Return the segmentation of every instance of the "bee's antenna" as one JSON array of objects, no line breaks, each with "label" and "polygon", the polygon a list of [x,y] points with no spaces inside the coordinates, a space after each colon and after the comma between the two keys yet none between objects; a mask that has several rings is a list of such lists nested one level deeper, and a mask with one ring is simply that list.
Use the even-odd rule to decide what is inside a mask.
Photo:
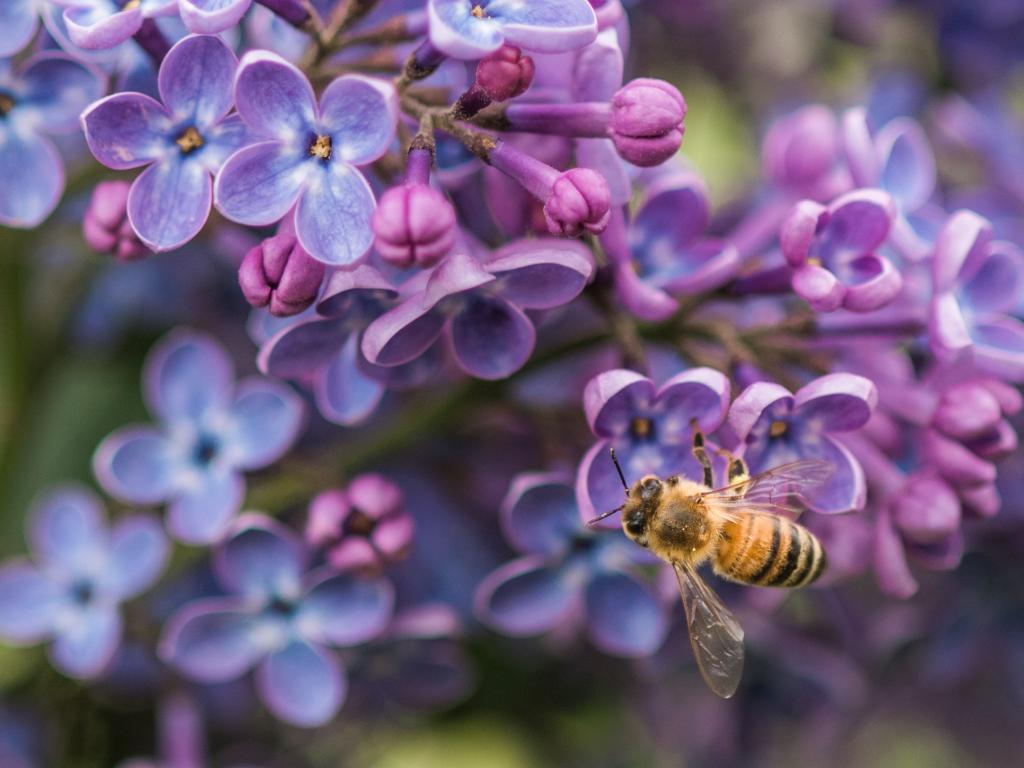
[{"label": "bee's antenna", "polygon": [[591,526],[604,519],[616,513],[621,511],[625,505],[623,504],[616,508],[602,514],[586,522],[586,526]]},{"label": "bee's antenna", "polygon": [[[614,448],[609,449],[611,457],[619,476],[623,487],[628,496],[629,488],[622,469],[618,461]],[[614,512],[619,510],[613,510]]]}]

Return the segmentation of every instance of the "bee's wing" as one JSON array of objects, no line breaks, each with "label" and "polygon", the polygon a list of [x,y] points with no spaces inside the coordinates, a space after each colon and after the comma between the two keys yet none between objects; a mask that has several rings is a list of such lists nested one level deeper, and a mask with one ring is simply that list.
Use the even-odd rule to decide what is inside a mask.
[{"label": "bee's wing", "polygon": [[703,498],[712,501],[720,511],[799,514],[806,505],[805,493],[825,483],[834,471],[832,464],[823,460],[810,459],[787,463],[724,487],[702,494]]},{"label": "bee's wing", "polygon": [[737,689],[742,673],[744,658],[743,631],[732,614],[703,580],[692,566],[673,560],[672,565],[675,570],[685,610],[691,643],[698,666],[705,681],[714,693],[724,698],[730,698]]}]

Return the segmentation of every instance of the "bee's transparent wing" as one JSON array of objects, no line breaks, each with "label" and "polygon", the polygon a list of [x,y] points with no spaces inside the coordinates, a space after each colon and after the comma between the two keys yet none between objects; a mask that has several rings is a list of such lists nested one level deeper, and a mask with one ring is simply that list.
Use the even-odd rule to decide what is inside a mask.
[{"label": "bee's transparent wing", "polygon": [[742,673],[744,658],[743,631],[734,617],[717,596],[707,585],[693,567],[678,561],[672,561],[675,570],[685,610],[691,643],[698,666],[705,681],[712,691],[723,698],[730,698],[737,689]]},{"label": "bee's transparent wing", "polygon": [[834,471],[833,465],[825,461],[812,459],[786,463],[733,484],[702,494],[703,498],[714,502],[715,507],[722,511],[798,514],[807,506],[806,493],[825,483]]}]

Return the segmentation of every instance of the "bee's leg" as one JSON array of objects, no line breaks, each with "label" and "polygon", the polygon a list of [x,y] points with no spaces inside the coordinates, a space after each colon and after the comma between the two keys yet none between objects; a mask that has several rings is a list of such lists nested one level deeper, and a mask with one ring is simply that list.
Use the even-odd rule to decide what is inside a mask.
[{"label": "bee's leg", "polygon": [[745,462],[742,458],[736,458],[728,451],[723,449],[718,452],[720,456],[724,457],[727,462],[727,468],[728,484],[732,485],[736,483],[741,482],[749,477],[749,470]]},{"label": "bee's leg", "polygon": [[693,432],[692,452],[694,456],[700,464],[703,470],[703,484],[710,488],[714,488],[712,465],[705,448],[705,442],[703,434],[699,428],[695,419],[690,422]]}]

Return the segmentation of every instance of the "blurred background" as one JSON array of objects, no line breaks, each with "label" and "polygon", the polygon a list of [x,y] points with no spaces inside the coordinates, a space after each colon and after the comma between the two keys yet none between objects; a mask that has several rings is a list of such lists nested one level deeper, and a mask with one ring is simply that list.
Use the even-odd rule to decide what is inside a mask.
[{"label": "blurred background", "polygon": [[[448,695],[411,707],[375,702],[375,688],[351,696],[336,724],[312,734],[277,723],[232,685],[205,692],[189,705],[205,711],[203,733],[213,765],[441,767],[846,766],[928,768],[1024,765],[1024,569],[1024,459],[1014,455],[1000,470],[1004,507],[996,519],[967,525],[968,551],[954,572],[922,574],[920,592],[903,602],[881,595],[867,565],[838,586],[796,594],[779,606],[751,590],[722,590],[748,630],[745,684],[735,699],[721,702],[706,690],[693,665],[680,609],[661,652],[639,662],[612,658],[567,639],[515,641],[488,633],[468,618],[473,585],[510,554],[496,526],[496,503],[516,472],[575,462],[588,440],[581,409],[564,408],[576,421],[552,433],[544,403],[500,403],[477,387],[446,411],[425,413],[397,439],[387,416],[348,432],[317,421],[299,454],[328,446],[348,471],[387,468],[412,498],[420,532],[416,552],[395,576],[411,592],[461,605],[467,625],[443,672]],[[722,223],[758,184],[760,140],[769,119],[810,101],[843,108],[865,103],[877,124],[902,114],[921,120],[937,152],[941,180],[950,198],[985,202],[985,211],[1019,233],[1024,211],[1024,2],[1013,0],[639,0],[630,4],[630,74],[668,79],[682,90],[689,104],[683,152],[704,176]],[[64,204],[41,229],[0,231],[0,557],[22,552],[24,516],[38,491],[69,479],[91,484],[90,459],[97,442],[119,425],[148,419],[139,394],[141,362],[154,340],[178,323],[211,330],[231,349],[239,372],[254,370],[246,307],[236,288],[237,261],[251,243],[241,231],[222,226],[178,252],[123,265],[87,252],[80,234],[81,215],[101,170],[82,153],[67,152],[69,184]],[[125,653],[110,679],[87,689],[51,669],[42,649],[0,648],[0,765],[114,766],[131,756],[154,754],[160,723],[175,715],[175,682],[161,679],[153,658]],[[250,506],[281,507],[301,521],[303,484],[340,482],[341,478],[310,470],[289,484],[255,482]],[[181,568],[144,610],[167,613],[191,580],[205,579],[203,569]],[[945,117],[951,106],[973,110],[984,136],[966,141]]]}]

